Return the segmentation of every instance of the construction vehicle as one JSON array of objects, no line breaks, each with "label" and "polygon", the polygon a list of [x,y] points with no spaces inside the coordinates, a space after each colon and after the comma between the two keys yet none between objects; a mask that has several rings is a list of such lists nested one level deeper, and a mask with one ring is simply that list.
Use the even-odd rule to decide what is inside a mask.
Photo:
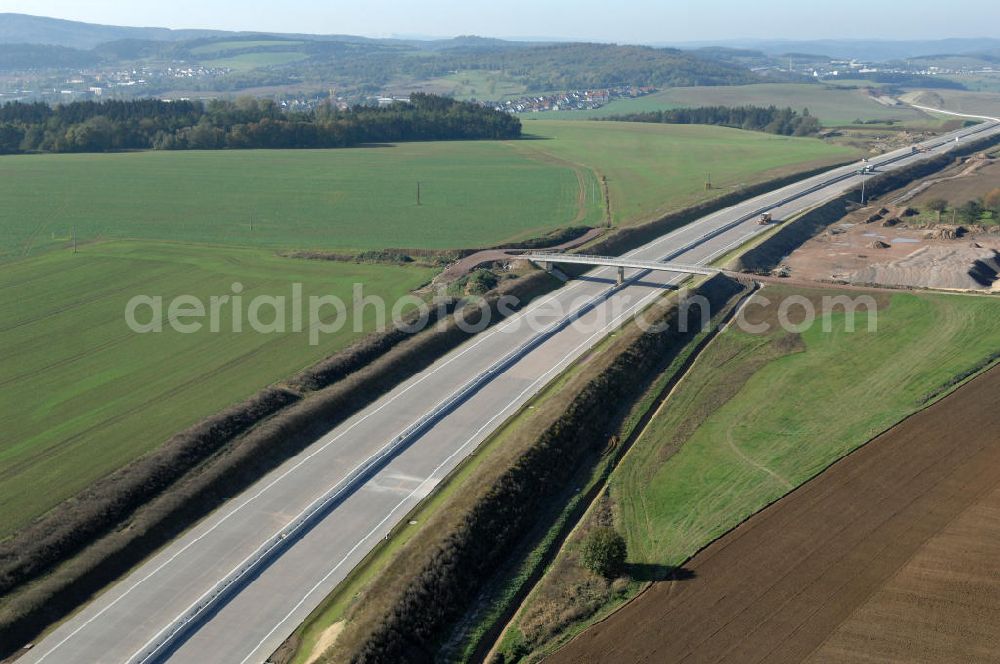
[{"label": "construction vehicle", "polygon": [[764,212],[759,216],[757,223],[759,225],[766,225],[772,222],[772,214],[769,212]]}]

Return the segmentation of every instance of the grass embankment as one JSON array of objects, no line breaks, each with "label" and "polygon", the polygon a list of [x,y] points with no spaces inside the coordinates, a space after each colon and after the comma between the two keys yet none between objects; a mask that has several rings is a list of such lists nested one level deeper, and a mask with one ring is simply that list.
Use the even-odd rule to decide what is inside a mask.
[{"label": "grass embankment", "polygon": [[[938,398],[995,357],[1000,343],[1000,302],[990,298],[921,294],[879,294],[878,331],[868,332],[866,315],[856,316],[856,331],[848,333],[843,312],[829,317],[833,329],[825,333],[821,322],[798,334],[778,330],[758,335],[731,328],[712,342],[612,474],[608,499],[595,506],[521,610],[500,648],[509,659],[532,658],[558,645],[641,589],[644,580],[662,578],[703,546],[903,418]],[[628,540],[630,575],[612,584],[585,572],[578,560],[579,536],[601,518],[612,520]],[[837,291],[797,291],[787,287],[767,287],[761,294],[775,303],[787,295],[802,295],[814,300]],[[747,309],[749,322],[776,322],[774,310],[752,306]]]},{"label": "grass embankment", "polygon": [[[192,294],[207,303],[211,295],[233,295],[232,284],[242,283],[245,304],[258,294],[286,296],[286,322],[291,314],[291,284],[304,283],[304,296],[333,294],[351,303],[353,283],[364,283],[366,293],[381,295],[391,302],[430,279],[434,271],[426,268],[289,260],[263,250],[128,242],[86,245],[78,254],[60,251],[0,268],[0,311],[5,322],[0,330],[0,362],[4,367],[0,397],[0,428],[5,433],[0,452],[0,538],[113,469],[159,445],[172,434],[350,343],[374,327],[374,309],[368,307],[361,332],[353,331],[353,320],[337,333],[321,336],[320,345],[309,345],[308,322],[302,331],[261,335],[249,328],[244,305],[244,333],[233,332],[232,306],[221,307],[220,332],[212,333],[207,325],[197,334],[181,334],[167,326],[162,333],[136,334],[127,327],[124,316],[126,302],[136,294],[163,296],[165,309],[175,295]],[[273,315],[266,307],[259,318],[268,323]],[[150,314],[143,308],[137,317],[146,321]],[[329,306],[323,312],[327,319],[335,315]]]},{"label": "grass embankment", "polygon": [[[583,165],[607,177],[613,222],[620,225],[638,224],[710,200],[743,187],[818,167],[843,162],[858,154],[855,150],[808,138],[793,138],[720,127],[693,125],[665,125],[619,122],[586,123],[540,120],[527,123],[524,132],[548,140],[524,141],[515,144],[522,152],[547,154],[567,162]],[[714,188],[707,190],[705,184],[709,177]]]},{"label": "grass embankment", "polygon": [[[1000,347],[1000,302],[986,298],[897,294],[878,313],[878,330],[869,333],[864,316],[858,316],[856,332],[845,332],[844,314],[834,314],[830,333],[815,325],[798,338],[783,331],[759,336],[736,330],[719,337],[703,356],[681,392],[654,421],[622,465],[611,486],[630,546],[630,560],[641,563],[679,564],[707,542],[820,471],[834,461],[941,395],[954,378],[976,367]],[[762,293],[774,301],[795,291],[771,286]],[[658,461],[659,454],[683,442],[683,448],[666,462]]]}]

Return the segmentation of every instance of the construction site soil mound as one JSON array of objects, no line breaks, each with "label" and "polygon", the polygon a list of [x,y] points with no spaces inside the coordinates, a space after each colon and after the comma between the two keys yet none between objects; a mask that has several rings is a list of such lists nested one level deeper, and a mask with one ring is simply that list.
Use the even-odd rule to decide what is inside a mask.
[{"label": "construction site soil mound", "polygon": [[940,662],[995,662],[1000,643],[1000,573],[996,565],[1000,551],[1000,368],[994,368],[877,438],[710,545],[686,563],[673,580],[657,583],[621,610],[580,635],[547,660],[556,664],[586,662],[846,662],[871,661]]},{"label": "construction site soil mound", "polygon": [[[997,280],[997,252],[992,249],[963,246],[924,246],[897,260],[877,263],[847,273],[844,278],[853,284],[886,284],[895,286],[966,290],[992,289]],[[877,248],[891,248],[889,244],[883,243]]]}]

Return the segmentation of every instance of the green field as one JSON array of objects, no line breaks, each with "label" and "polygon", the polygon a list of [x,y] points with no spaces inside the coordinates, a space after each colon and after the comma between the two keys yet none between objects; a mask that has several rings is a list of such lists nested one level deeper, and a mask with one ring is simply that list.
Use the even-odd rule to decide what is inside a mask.
[{"label": "green field", "polygon": [[790,84],[759,84],[740,86],[728,86],[673,88],[635,99],[619,100],[593,111],[571,111],[540,114],[545,118],[576,119],[604,118],[613,115],[674,108],[721,105],[728,106],[747,105],[789,107],[799,111],[806,108],[826,126],[849,124],[856,120],[898,120],[906,122],[926,122],[929,118],[921,112],[910,108],[885,106],[870,99],[863,90],[845,89],[819,84]]},{"label": "green field", "polygon": [[522,82],[498,72],[486,70],[463,70],[446,76],[418,81],[402,81],[388,87],[393,94],[408,94],[415,91],[446,95],[461,99],[482,99],[499,100],[523,95],[528,91]]},{"label": "green field", "polygon": [[[407,143],[390,147],[338,150],[169,152],[75,155],[20,155],[0,158],[0,220],[0,262],[66,244],[74,228],[80,240],[123,238],[245,245],[294,249],[362,250],[389,247],[444,249],[483,246],[540,234],[556,227],[585,222],[597,223],[602,215],[598,204],[583,206],[580,176],[592,188],[581,170],[494,142]],[[422,189],[421,206],[415,205],[416,182]]]},{"label": "green field", "polygon": [[[539,120],[526,123],[525,131],[544,140],[519,142],[515,146],[525,152],[549,154],[561,160],[582,164],[607,177],[614,222],[624,224],[649,220],[668,212],[710,199],[738,188],[808,168],[845,161],[857,155],[854,150],[808,138],[793,138],[712,126],[603,122],[585,122]],[[714,189],[706,192],[705,181],[710,174]]]},{"label": "green field", "polygon": [[210,67],[230,68],[236,70],[246,71],[261,68],[285,65],[308,59],[308,54],[295,51],[267,51],[247,53],[203,61],[203,65]]},{"label": "green field", "polygon": [[[808,139],[791,139],[719,128],[554,122],[533,124],[538,141],[419,143],[345,150],[160,152],[83,155],[24,155],[0,158],[0,289],[6,321],[0,328],[5,390],[0,400],[0,510],[0,536],[194,422],[344,346],[358,335],[348,331],[324,337],[322,346],[309,346],[303,334],[220,333],[137,335],[124,326],[124,306],[133,295],[226,295],[235,280],[245,284],[247,300],[254,294],[288,295],[291,282],[303,282],[307,291],[349,296],[352,283],[363,282],[367,293],[395,298],[428,281],[434,274],[427,268],[293,260],[278,256],[277,250],[302,249],[345,251],[392,247],[440,249],[483,246],[529,237],[572,224],[599,224],[604,217],[598,175],[607,174],[616,221],[629,223],[730,190],[704,191],[700,167],[709,166],[717,183],[753,182],[798,168],[845,159],[848,151]],[[421,181],[422,205],[415,205],[415,182]],[[69,250],[75,232],[80,253]]]},{"label": "green field", "polygon": [[[204,300],[209,296],[231,294],[234,281],[243,284],[245,303],[258,294],[290,296],[292,282],[304,283],[304,294],[335,294],[350,304],[352,283],[364,283],[365,292],[395,299],[430,279],[431,269],[284,259],[264,250],[121,241],[87,245],[77,254],[56,252],[0,268],[0,364],[4,367],[0,397],[0,515],[0,537],[104,474],[161,443],[173,433],[330,353],[358,337],[349,323],[339,334],[322,335],[320,345],[310,346],[306,333],[264,334],[251,331],[244,315],[244,333],[234,333],[230,308],[223,309],[219,333],[181,334],[168,328],[162,333],[136,334],[125,325],[124,306],[134,294],[162,295],[167,302],[178,294],[192,294]],[[373,311],[368,309],[365,328],[373,327]],[[267,309],[260,319],[271,319]]]},{"label": "green field", "polygon": [[[441,249],[487,246],[540,235],[554,228],[577,224],[598,225],[604,216],[596,173],[608,176],[615,221],[630,222],[722,194],[734,187],[814,165],[848,159],[852,151],[811,139],[796,139],[715,127],[606,123],[532,122],[527,129],[545,141],[413,143],[386,147],[336,150],[167,152],[73,155],[23,155],[0,157],[0,195],[6,204],[0,212],[0,262],[66,245],[74,230],[79,240],[138,239],[245,245],[282,249],[368,250],[387,247]],[[718,190],[705,192],[704,177],[710,172]],[[421,182],[421,206],[415,205],[416,182]]]},{"label": "green field", "polygon": [[[832,332],[824,332],[818,323],[796,339],[781,331],[767,335],[751,335],[734,328],[719,336],[699,359],[689,376],[631,449],[611,479],[611,491],[620,524],[628,540],[630,562],[663,565],[679,564],[708,542],[922,406],[954,378],[977,366],[1000,347],[1000,302],[986,297],[899,294],[878,311],[878,331],[868,332],[865,315],[858,315],[856,332],[846,332],[842,313],[832,315]],[[774,302],[795,290],[770,287],[762,292]]]},{"label": "green field", "polygon": [[990,93],[995,95],[1000,94],[1000,72],[995,72],[991,73],[987,73],[959,76],[957,75],[950,78],[961,84],[969,91]]}]

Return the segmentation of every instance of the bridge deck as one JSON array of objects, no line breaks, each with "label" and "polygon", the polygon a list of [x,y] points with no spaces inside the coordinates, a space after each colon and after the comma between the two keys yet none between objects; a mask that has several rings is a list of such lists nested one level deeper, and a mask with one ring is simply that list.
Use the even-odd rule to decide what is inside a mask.
[{"label": "bridge deck", "polygon": [[709,275],[718,274],[720,270],[705,266],[668,262],[641,260],[617,257],[576,254],[546,253],[528,253],[519,257],[537,263],[550,263],[575,264],[616,267],[623,269],[636,269],[664,271],[703,275]]}]

